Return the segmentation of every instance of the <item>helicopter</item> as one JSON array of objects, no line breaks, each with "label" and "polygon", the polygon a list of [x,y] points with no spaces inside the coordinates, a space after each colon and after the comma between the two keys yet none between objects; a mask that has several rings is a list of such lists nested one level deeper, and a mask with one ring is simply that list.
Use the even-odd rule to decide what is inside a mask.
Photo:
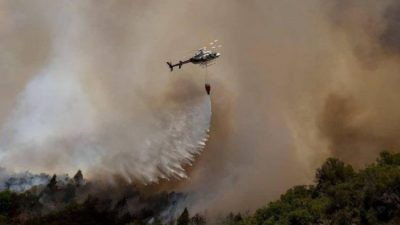
[{"label": "helicopter", "polygon": [[[174,64],[170,63],[172,62],[167,62],[167,64],[172,72],[174,67],[178,67],[180,70],[184,64],[190,63],[199,65],[205,67],[209,67],[207,66],[213,65],[214,61],[222,55],[214,50],[217,48],[223,47],[221,45],[215,46],[215,43],[219,41],[218,40],[214,40],[216,41],[210,43],[211,47],[212,50],[207,50],[207,48],[205,47],[198,49],[192,57],[188,59],[183,61],[179,61],[178,63]],[[207,83],[206,82],[205,87],[206,91],[209,96],[211,88],[208,83]]]},{"label": "helicopter", "polygon": [[179,61],[179,63],[173,64],[171,62],[167,62],[168,65],[171,71],[173,71],[173,68],[177,66],[180,69],[185,64],[189,63],[198,64],[206,66],[210,64],[213,60],[217,59],[221,54],[217,52],[210,51],[203,48],[197,51],[194,56],[187,60],[183,61]]}]

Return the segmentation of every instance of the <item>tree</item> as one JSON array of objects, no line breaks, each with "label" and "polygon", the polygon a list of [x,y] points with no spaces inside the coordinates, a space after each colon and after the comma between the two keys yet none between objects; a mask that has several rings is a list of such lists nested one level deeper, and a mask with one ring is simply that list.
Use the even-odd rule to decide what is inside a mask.
[{"label": "tree", "polygon": [[191,225],[205,225],[206,223],[206,222],[205,218],[198,214],[197,214],[191,218]]},{"label": "tree", "polygon": [[179,217],[177,221],[177,225],[189,225],[189,213],[187,209],[188,208],[185,208],[181,215]]},{"label": "tree", "polygon": [[346,165],[342,162],[337,159],[333,158],[330,158],[326,160],[326,161],[317,171],[316,175],[316,179],[318,190],[327,186],[334,185],[344,182],[354,176],[354,172],[353,168],[349,165]]},{"label": "tree", "polygon": [[393,154],[387,151],[384,151],[380,153],[380,156],[377,161],[378,163],[378,165],[400,165],[400,154]]},{"label": "tree", "polygon": [[83,185],[84,180],[83,177],[81,170],[78,170],[76,174],[75,174],[73,178],[75,185],[79,186]]},{"label": "tree", "polygon": [[47,188],[51,190],[51,191],[55,191],[57,188],[57,182],[56,178],[57,178],[55,174],[53,176],[47,185]]},{"label": "tree", "polygon": [[12,197],[12,192],[8,189],[1,192],[0,193],[0,215],[7,216],[12,206],[12,202],[13,198]]}]

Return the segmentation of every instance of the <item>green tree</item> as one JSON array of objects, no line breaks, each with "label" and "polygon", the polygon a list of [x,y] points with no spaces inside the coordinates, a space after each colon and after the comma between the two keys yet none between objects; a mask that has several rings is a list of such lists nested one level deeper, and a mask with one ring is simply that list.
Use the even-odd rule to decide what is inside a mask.
[{"label": "green tree", "polygon": [[378,165],[400,165],[400,154],[393,154],[387,151],[384,151],[380,153],[380,156],[377,161],[378,163]]},{"label": "green tree", "polygon": [[350,179],[354,176],[354,172],[353,168],[349,165],[346,165],[342,162],[337,159],[333,158],[328,158],[324,164],[318,169],[316,173],[316,177],[317,187],[320,188],[324,188],[328,186],[332,186],[346,181]]}]

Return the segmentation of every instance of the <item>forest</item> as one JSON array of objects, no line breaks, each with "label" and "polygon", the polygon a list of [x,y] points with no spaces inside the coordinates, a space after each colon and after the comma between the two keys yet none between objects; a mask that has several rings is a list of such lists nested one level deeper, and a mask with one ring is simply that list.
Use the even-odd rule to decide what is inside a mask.
[{"label": "forest", "polygon": [[209,224],[232,225],[282,225],[331,224],[335,225],[358,224],[370,225],[375,224],[400,224],[400,154],[383,151],[375,162],[360,170],[356,170],[351,166],[335,158],[328,158],[316,172],[313,185],[295,186],[282,195],[278,200],[269,203],[252,213],[241,214],[237,212],[228,214],[222,218],[209,222],[206,215],[192,214],[185,206],[179,213],[169,210],[185,197],[183,193],[161,193],[150,196],[143,195],[137,191],[126,191],[118,201],[106,198],[98,193],[85,195],[92,188],[90,182],[85,182],[80,171],[65,184],[59,185],[54,175],[45,187],[34,187],[22,193],[18,193],[5,189],[0,194],[0,224],[59,225],[134,225],[150,224],[159,225],[202,225]]}]

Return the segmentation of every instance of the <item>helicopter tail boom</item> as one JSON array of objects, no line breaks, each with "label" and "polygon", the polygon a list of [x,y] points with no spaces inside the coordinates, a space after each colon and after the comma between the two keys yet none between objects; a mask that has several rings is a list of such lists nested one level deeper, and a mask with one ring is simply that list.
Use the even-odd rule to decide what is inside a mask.
[{"label": "helicopter tail boom", "polygon": [[167,62],[167,64],[169,67],[172,72],[173,70],[173,68],[177,66],[180,70],[182,66],[183,65],[187,63],[188,63],[192,62],[189,60],[185,60],[187,61],[179,61],[179,63],[175,64],[170,63],[172,62]]},{"label": "helicopter tail boom", "polygon": [[169,62],[167,62],[167,64],[169,67],[172,73],[173,70],[173,68],[174,66]]}]

